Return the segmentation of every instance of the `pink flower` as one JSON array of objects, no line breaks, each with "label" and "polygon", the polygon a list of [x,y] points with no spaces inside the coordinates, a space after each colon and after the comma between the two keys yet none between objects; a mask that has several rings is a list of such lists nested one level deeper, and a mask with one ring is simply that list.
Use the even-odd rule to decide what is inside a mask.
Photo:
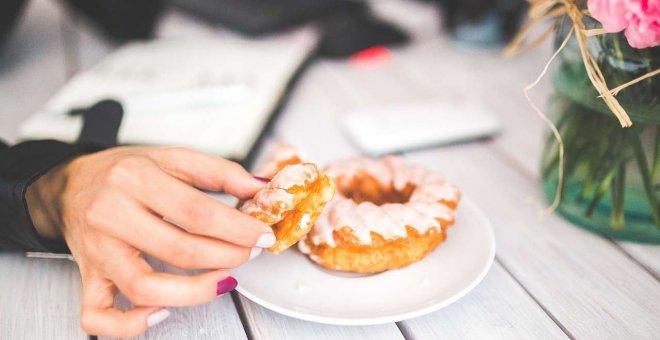
[{"label": "pink flower", "polygon": [[589,0],[587,4],[590,14],[603,25],[604,29],[609,32],[619,32],[623,30],[628,26],[630,21],[627,17],[628,11],[624,0]]},{"label": "pink flower", "polygon": [[660,45],[660,20],[652,21],[642,21],[636,18],[634,18],[624,32],[630,46],[640,49]]},{"label": "pink flower", "polygon": [[635,48],[646,48],[660,45],[660,0],[588,0],[587,5],[590,12],[591,16],[600,22],[605,30],[612,33],[624,31],[629,44]]}]

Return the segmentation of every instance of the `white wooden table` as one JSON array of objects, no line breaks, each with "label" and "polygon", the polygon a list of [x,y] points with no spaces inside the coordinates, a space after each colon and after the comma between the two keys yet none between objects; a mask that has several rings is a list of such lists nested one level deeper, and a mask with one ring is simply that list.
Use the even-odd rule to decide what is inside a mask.
[{"label": "white wooden table", "polygon": [[[610,240],[575,227],[557,215],[539,218],[538,212],[543,203],[537,167],[544,126],[524,101],[521,89],[534,78],[551,52],[547,46],[510,60],[503,60],[497,51],[466,49],[429,34],[413,45],[395,52],[392,61],[372,70],[355,69],[343,62],[322,61],[312,66],[300,82],[267,142],[288,141],[320,163],[358,153],[337,128],[338,117],[350,109],[440,97],[480,101],[505,121],[504,132],[494,140],[407,153],[403,156],[442,174],[462,188],[490,217],[496,234],[498,248],[495,263],[483,282],[470,294],[445,309],[417,319],[371,327],[343,327],[323,325],[297,320],[269,311],[236,294],[194,308],[174,309],[170,318],[139,338],[149,339],[381,339],[510,338],[654,339],[660,338],[660,248]],[[52,1],[34,0],[0,61],[0,137],[13,142],[17,125],[45,101],[76,71],[91,66],[115,47],[97,37],[84,22],[75,22]],[[78,321],[80,284],[76,265],[68,261],[29,259],[20,254],[0,253],[0,339],[85,339]],[[160,30],[162,34],[221,34],[178,13],[169,13]],[[534,92],[539,103],[547,99],[550,91],[547,82]],[[406,5],[402,12],[410,14],[420,10],[421,5]],[[425,32],[423,25],[418,20],[407,27]],[[384,12],[395,13],[389,3],[380,6]],[[416,12],[416,18],[430,18],[429,12]]]}]

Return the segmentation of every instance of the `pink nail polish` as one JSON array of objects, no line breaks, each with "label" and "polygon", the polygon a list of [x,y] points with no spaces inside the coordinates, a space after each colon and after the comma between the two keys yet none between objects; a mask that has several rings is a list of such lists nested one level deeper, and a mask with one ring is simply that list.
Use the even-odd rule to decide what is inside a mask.
[{"label": "pink nail polish", "polygon": [[216,294],[217,296],[225,294],[235,289],[238,283],[236,279],[230,276],[227,277],[217,282],[216,289]]},{"label": "pink nail polish", "polygon": [[270,179],[262,177],[256,176],[252,176],[256,179],[264,183],[269,183],[270,181]]}]

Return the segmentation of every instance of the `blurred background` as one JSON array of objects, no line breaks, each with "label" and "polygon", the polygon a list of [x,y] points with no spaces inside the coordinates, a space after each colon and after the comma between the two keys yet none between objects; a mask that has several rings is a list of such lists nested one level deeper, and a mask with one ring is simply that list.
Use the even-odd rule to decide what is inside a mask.
[{"label": "blurred background", "polygon": [[[536,71],[549,50],[541,48],[519,59],[504,60],[500,51],[524,19],[526,8],[524,0],[470,1],[441,0],[333,1],[288,0],[284,1],[182,0],[114,1],[104,0],[84,1],[14,0],[3,3],[0,59],[0,137],[10,142],[45,137],[75,142],[83,123],[80,114],[102,98],[120,101],[125,111],[118,142],[132,144],[180,144],[211,152],[249,164],[267,134],[275,134],[275,138],[304,146],[318,136],[315,126],[337,127],[322,130],[340,151],[379,154],[491,136],[502,130],[501,121],[513,114],[512,103],[501,103],[506,97],[524,106],[520,90]],[[378,138],[379,132],[399,126],[407,112],[416,112],[413,126],[407,126],[401,140],[389,141]],[[454,116],[459,120],[440,131],[416,131],[444,110],[443,122]],[[393,105],[389,118],[373,129],[368,115]],[[277,137],[281,129],[300,131]],[[517,115],[518,119],[534,119],[532,115]],[[474,121],[485,121],[481,126],[472,127]],[[521,106],[516,111],[529,111]],[[345,116],[360,116],[352,120]]]}]

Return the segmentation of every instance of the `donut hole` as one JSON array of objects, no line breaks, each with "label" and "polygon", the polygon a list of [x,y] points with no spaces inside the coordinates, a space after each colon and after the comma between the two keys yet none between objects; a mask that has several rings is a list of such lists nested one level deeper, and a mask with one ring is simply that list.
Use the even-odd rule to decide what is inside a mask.
[{"label": "donut hole", "polygon": [[416,187],[409,182],[403,189],[397,190],[392,183],[386,186],[370,175],[361,171],[349,180],[338,181],[338,189],[341,194],[358,204],[364,202],[370,202],[378,206],[389,203],[407,203]]}]

